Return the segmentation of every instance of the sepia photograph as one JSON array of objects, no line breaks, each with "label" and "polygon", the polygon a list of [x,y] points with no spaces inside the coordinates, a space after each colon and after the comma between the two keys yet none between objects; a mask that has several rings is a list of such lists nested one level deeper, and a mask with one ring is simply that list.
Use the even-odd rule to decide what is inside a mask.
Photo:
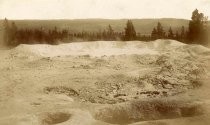
[{"label": "sepia photograph", "polygon": [[0,0],[0,125],[210,125],[210,12],[210,0]]}]

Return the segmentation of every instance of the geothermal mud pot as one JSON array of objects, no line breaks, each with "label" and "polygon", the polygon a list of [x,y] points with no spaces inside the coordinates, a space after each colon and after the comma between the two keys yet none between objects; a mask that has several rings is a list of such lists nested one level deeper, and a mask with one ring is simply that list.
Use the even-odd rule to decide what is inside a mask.
[{"label": "geothermal mud pot", "polygon": [[109,125],[113,124],[128,125],[126,124],[139,125],[205,125],[210,124],[209,106],[210,90],[209,80],[210,62],[210,49],[199,45],[188,45],[172,40],[158,40],[151,42],[132,41],[130,42],[120,42],[112,41],[108,42],[102,41],[92,42],[74,43],[55,45],[20,45],[15,48],[8,50],[0,50],[0,125]]}]

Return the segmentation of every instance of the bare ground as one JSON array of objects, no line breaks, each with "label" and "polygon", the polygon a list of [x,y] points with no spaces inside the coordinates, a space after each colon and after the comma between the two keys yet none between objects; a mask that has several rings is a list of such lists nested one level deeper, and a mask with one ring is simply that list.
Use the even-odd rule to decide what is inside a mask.
[{"label": "bare ground", "polygon": [[197,45],[186,45],[176,41],[166,40],[158,40],[150,43],[145,43],[136,41],[123,43],[119,42],[103,42],[103,41],[88,43],[78,43],[64,44],[56,46],[44,45],[22,45],[10,50],[1,50],[0,55],[1,59],[0,64],[0,124],[5,125],[50,125],[54,124],[65,125],[97,125],[120,124],[151,125],[186,125],[190,124],[195,125],[205,125],[210,122],[209,118],[209,72],[210,50],[204,47]]}]

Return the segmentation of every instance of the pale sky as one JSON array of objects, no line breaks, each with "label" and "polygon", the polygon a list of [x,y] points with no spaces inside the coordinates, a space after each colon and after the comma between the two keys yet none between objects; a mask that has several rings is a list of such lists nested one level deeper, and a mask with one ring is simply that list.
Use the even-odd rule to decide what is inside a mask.
[{"label": "pale sky", "polygon": [[72,19],[95,18],[106,18],[110,19],[133,18],[179,18],[190,19],[192,11],[196,8],[202,12],[206,15],[210,17],[210,0],[0,0],[0,20],[6,17],[9,19]]}]

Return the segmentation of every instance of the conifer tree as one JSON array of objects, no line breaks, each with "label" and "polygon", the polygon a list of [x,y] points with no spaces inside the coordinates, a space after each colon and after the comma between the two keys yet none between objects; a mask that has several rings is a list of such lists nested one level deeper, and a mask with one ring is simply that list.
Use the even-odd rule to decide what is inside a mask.
[{"label": "conifer tree", "polygon": [[180,36],[178,32],[179,31],[176,31],[175,38],[176,40],[180,40]]},{"label": "conifer tree", "polygon": [[200,12],[196,9],[197,10],[194,10],[192,14],[191,21],[190,20],[189,25],[188,40],[189,40],[188,43],[206,44],[207,38],[207,22],[208,18],[203,15],[205,14],[201,13],[198,13]]},{"label": "conifer tree", "polygon": [[170,26],[168,33],[168,37],[169,39],[173,39],[174,35],[171,27]]},{"label": "conifer tree", "polygon": [[158,22],[157,27],[157,35],[158,39],[164,38],[165,36],[165,34],[162,26],[160,22]]},{"label": "conifer tree", "polygon": [[136,33],[135,29],[131,20],[128,20],[126,25],[125,32],[125,38],[123,39],[130,41],[131,40],[135,40],[136,38]]},{"label": "conifer tree", "polygon": [[152,39],[157,39],[157,32],[156,28],[153,28],[153,30],[151,34]]},{"label": "conifer tree", "polygon": [[111,26],[110,24],[107,29],[107,40],[114,40],[114,31]]},{"label": "conifer tree", "polygon": [[185,39],[185,27],[183,25],[181,28],[181,35],[180,36],[182,40]]},{"label": "conifer tree", "polygon": [[3,39],[5,44],[9,44],[10,40],[10,27],[9,22],[7,18],[5,18],[3,24]]}]

